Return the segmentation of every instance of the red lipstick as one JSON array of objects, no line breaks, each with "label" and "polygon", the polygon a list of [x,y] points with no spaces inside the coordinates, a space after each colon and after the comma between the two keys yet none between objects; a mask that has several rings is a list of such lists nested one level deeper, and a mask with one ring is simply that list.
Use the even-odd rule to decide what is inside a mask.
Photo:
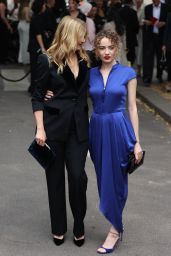
[{"label": "red lipstick", "polygon": [[106,60],[109,60],[110,58],[110,56],[104,56],[105,61]]}]

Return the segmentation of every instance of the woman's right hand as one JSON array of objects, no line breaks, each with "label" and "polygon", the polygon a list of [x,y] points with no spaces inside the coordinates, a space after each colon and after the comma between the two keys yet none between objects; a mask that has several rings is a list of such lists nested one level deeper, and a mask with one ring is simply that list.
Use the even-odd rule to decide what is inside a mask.
[{"label": "woman's right hand", "polygon": [[47,138],[46,135],[44,128],[37,128],[37,130],[36,134],[35,139],[38,145],[43,146],[45,145],[45,142]]},{"label": "woman's right hand", "polygon": [[54,95],[54,93],[52,91],[48,90],[47,89],[46,94],[44,100],[47,101],[53,97]]},{"label": "woman's right hand", "polygon": [[143,22],[144,25],[151,26],[152,24],[153,23],[149,20],[144,19]]}]

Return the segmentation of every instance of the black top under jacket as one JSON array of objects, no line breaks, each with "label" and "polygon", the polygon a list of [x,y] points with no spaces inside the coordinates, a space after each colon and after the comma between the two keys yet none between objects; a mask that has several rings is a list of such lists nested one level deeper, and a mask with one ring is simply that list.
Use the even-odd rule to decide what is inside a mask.
[{"label": "black top under jacket", "polygon": [[33,14],[32,18],[30,23],[29,36],[28,51],[31,52],[37,52],[40,48],[40,46],[37,40],[36,36],[41,35],[42,35],[42,39],[44,37],[45,25],[44,17],[43,14],[36,14],[38,15]]},{"label": "black top under jacket", "polygon": [[[36,111],[43,110],[44,124],[46,135],[48,139],[53,140],[66,141],[72,125],[73,119],[75,122],[76,131],[79,141],[83,141],[88,139],[88,116],[87,93],[89,77],[89,71],[86,62],[83,60],[79,60],[79,74],[76,80],[72,72],[68,66],[65,67],[62,74],[57,74],[57,65],[53,62],[51,62],[46,54],[41,54],[38,59],[37,73],[36,86],[35,91],[32,98],[32,107],[34,112]],[[47,90],[53,91],[54,95],[51,99],[45,102],[44,99]]]}]

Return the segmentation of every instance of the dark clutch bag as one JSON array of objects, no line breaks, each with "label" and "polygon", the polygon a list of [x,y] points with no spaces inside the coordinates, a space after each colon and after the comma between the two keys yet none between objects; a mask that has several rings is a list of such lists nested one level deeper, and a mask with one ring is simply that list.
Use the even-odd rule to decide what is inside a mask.
[{"label": "dark clutch bag", "polygon": [[142,158],[140,162],[139,163],[135,163],[136,158],[135,157],[134,152],[131,152],[128,157],[128,162],[127,166],[125,170],[126,173],[130,174],[132,173],[139,167],[144,163],[145,151],[142,151]]},{"label": "dark clutch bag", "polygon": [[28,149],[29,152],[38,162],[45,170],[54,162],[56,156],[55,154],[47,144],[46,144],[43,146],[38,145],[36,141],[34,140],[31,144]]}]

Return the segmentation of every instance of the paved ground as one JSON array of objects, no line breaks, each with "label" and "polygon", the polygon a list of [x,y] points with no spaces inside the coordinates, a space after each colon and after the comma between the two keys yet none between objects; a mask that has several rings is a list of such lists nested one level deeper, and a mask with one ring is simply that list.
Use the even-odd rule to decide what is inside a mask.
[{"label": "paved ground", "polygon": [[[68,231],[65,244],[57,248],[51,240],[47,194],[46,188],[45,177],[43,171],[27,152],[27,148],[33,137],[34,131],[34,122],[31,109],[30,100],[26,92],[28,82],[26,79],[23,90],[18,90],[17,84],[13,85],[9,91],[9,84],[3,85],[2,80],[0,83],[0,169],[1,176],[0,181],[0,256],[52,256],[56,255],[67,256],[95,256],[97,246],[101,244],[108,230],[108,224],[98,210],[98,199],[95,176],[93,166],[89,157],[87,159],[86,168],[89,180],[87,196],[88,200],[88,208],[85,221],[86,227],[86,242],[82,249],[76,248],[72,242],[72,216],[68,206]],[[171,245],[170,241],[171,231],[171,174],[170,170],[171,162],[171,137],[170,126],[151,110],[139,101],[140,128],[140,134],[143,147],[147,152],[144,166],[135,173],[129,177],[129,198],[125,209],[124,216],[125,233],[123,241],[115,252],[115,255],[122,256],[169,256],[171,253]],[[10,71],[6,74],[10,76]]]}]

